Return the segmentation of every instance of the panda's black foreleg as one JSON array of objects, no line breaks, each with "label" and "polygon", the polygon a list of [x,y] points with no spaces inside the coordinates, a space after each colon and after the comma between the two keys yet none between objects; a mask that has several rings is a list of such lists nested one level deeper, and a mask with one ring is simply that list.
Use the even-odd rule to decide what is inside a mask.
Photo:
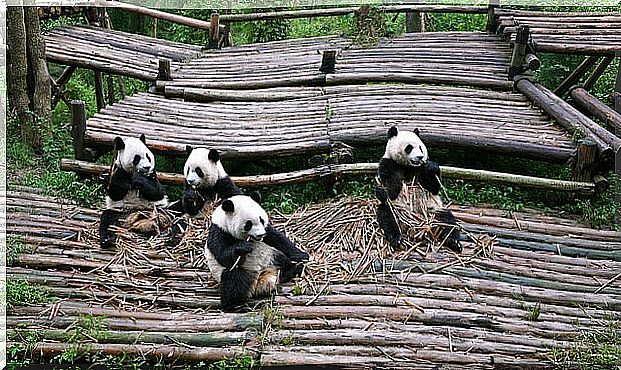
[{"label": "panda's black foreleg", "polygon": [[132,175],[132,186],[140,191],[141,196],[150,201],[158,201],[164,198],[166,194],[164,189],[157,179],[155,173],[149,176],[146,176],[137,172]]},{"label": "panda's black foreleg", "polygon": [[303,264],[292,260],[283,253],[277,253],[274,257],[274,265],[279,269],[280,273],[279,279],[280,283],[285,283],[290,281],[294,278],[301,275],[304,266]]},{"label": "panda's black foreleg", "polygon": [[458,224],[456,219],[450,210],[446,209],[440,209],[435,212],[435,218],[437,222],[441,224],[441,228],[440,237],[448,248],[457,253],[462,253],[462,247],[459,241],[460,237],[460,228]]},{"label": "panda's black foreleg", "polygon": [[402,238],[402,234],[392,211],[387,203],[381,202],[378,206],[376,214],[378,223],[383,232],[385,237],[393,248],[398,248],[401,246]]},{"label": "panda's black foreleg", "polygon": [[309,254],[306,252],[300,249],[292,243],[290,239],[286,237],[283,233],[274,228],[271,224],[266,227],[266,234],[263,240],[267,244],[283,253],[291,260],[298,262],[307,261],[309,258]]},{"label": "panda's black foreleg", "polygon": [[220,285],[221,305],[221,309],[226,312],[230,312],[243,311],[247,309],[246,303],[247,304],[251,297],[256,278],[255,274],[246,270],[237,267],[233,269],[226,269],[222,272]]},{"label": "panda's black foreleg", "polygon": [[207,247],[218,263],[228,269],[232,268],[235,264],[239,265],[248,253],[252,252],[253,248],[251,243],[244,241],[238,241],[224,231],[216,225],[212,224],[209,230],[207,241]]},{"label": "panda's black foreleg", "polygon": [[110,248],[114,246],[117,238],[116,234],[111,230],[109,226],[118,225],[122,214],[121,212],[109,209],[107,209],[102,212],[100,219],[99,231],[100,241],[100,248]]},{"label": "panda's black foreleg", "polygon": [[192,216],[196,216],[201,212],[204,207],[207,197],[200,192],[196,189],[191,187],[186,184],[181,200],[182,207],[182,211]]}]

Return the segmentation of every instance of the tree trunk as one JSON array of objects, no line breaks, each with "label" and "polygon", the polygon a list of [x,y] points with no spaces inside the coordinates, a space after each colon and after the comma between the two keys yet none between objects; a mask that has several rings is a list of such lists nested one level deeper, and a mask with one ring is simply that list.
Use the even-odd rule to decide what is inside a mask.
[{"label": "tree trunk", "polygon": [[45,55],[45,43],[40,30],[39,20],[36,7],[24,7],[24,17],[27,40],[28,59],[30,63],[30,68],[29,73],[32,77],[33,85],[33,89],[30,93],[32,106],[38,126],[38,132],[32,143],[33,147],[40,147],[41,143],[41,135],[47,135],[51,116],[51,81],[47,66]]},{"label": "tree trunk", "polygon": [[7,29],[8,65],[8,88],[9,108],[16,116],[20,125],[22,140],[30,143],[38,141],[38,136],[33,126],[32,116],[29,112],[30,101],[28,96],[27,81],[26,34],[24,20],[24,7],[8,7],[6,13],[7,17],[6,22]]}]

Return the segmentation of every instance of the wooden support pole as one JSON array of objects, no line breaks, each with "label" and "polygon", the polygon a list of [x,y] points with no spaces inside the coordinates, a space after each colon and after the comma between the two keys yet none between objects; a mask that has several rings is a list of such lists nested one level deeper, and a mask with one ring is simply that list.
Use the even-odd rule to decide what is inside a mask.
[{"label": "wooden support pole", "polygon": [[86,111],[84,102],[80,100],[72,100],[70,104],[72,116],[72,121],[71,134],[73,138],[75,158],[79,160],[90,160],[91,158],[87,154],[84,147],[84,136],[86,129]]},{"label": "wooden support pole", "polygon": [[519,78],[516,82],[516,88],[558,122],[558,123],[571,132],[579,131],[586,137],[596,142],[600,151],[600,161],[602,161],[608,166],[612,164],[614,153],[618,150],[621,145],[621,140],[582,114],[566,102],[538,83],[530,81],[526,78]]},{"label": "wooden support pole", "polygon": [[55,90],[52,100],[51,105],[51,109],[54,110],[59,101],[64,98],[64,87],[76,69],[76,66],[68,66],[61,74],[56,81],[52,81],[52,85]]},{"label": "wooden support pole", "polygon": [[103,88],[103,83],[102,72],[98,70],[94,70],[95,89],[96,95],[97,108],[98,110],[99,111],[105,108],[106,104],[105,104]]},{"label": "wooden support pole", "polygon": [[209,31],[209,35],[208,48],[211,49],[217,49],[219,46],[219,14],[215,13],[214,12],[211,16],[211,25],[214,27],[211,27]]},{"label": "wooden support pole", "polygon": [[541,63],[538,57],[534,54],[528,53],[525,58],[526,64],[526,65],[531,71],[535,71],[539,69],[541,65]]},{"label": "wooden support pole", "polygon": [[151,29],[151,37],[156,38],[157,38],[158,19],[159,18],[152,18]]},{"label": "wooden support pole", "polygon": [[325,73],[334,73],[335,69],[337,50],[324,50],[322,57],[322,61],[319,71]]},{"label": "wooden support pole", "polygon": [[[584,195],[592,195],[595,191],[595,184],[591,182],[581,182],[557,180],[481,170],[465,169],[445,166],[441,166],[442,175],[447,178],[457,178],[476,181],[485,181],[527,188],[571,192]],[[313,181],[330,176],[357,175],[371,175],[376,173],[378,169],[377,163],[356,163],[352,164],[322,165],[311,169],[267,175],[245,176],[234,176],[230,178],[240,187],[254,187],[272,185],[280,185]],[[108,166],[101,164],[65,159],[61,160],[61,169],[65,171],[72,171],[97,176],[101,173],[109,170]],[[158,179],[164,184],[183,185],[185,181],[183,175],[170,173],[158,172]]]},{"label": "wooden support pole", "polygon": [[582,108],[612,127],[615,132],[621,132],[621,113],[617,112],[587,92],[585,88],[575,87],[570,92],[572,99]]},{"label": "wooden support pole", "polygon": [[171,81],[172,80],[171,71],[171,60],[167,59],[159,59],[158,64],[158,73],[157,80],[167,81]]},{"label": "wooden support pole", "polygon": [[614,56],[605,56],[594,70],[585,81],[582,86],[586,90],[590,90],[594,85],[599,78],[605,71],[606,69],[611,63],[614,59]]},{"label": "wooden support pole", "polygon": [[107,76],[107,87],[108,103],[109,105],[113,105],[115,101],[114,89],[114,85],[113,76],[109,74]]},{"label": "wooden support pole", "polygon": [[578,142],[578,146],[576,154],[576,158],[573,170],[572,179],[574,181],[581,181],[588,182],[592,181],[595,165],[597,158],[597,145],[594,141],[587,139],[583,139]]},{"label": "wooden support pole", "polygon": [[597,56],[590,56],[585,58],[577,68],[552,92],[561,98],[573,85],[575,85],[585,72],[589,69],[598,61],[599,57]]},{"label": "wooden support pole", "polygon": [[[620,113],[621,113],[621,56],[619,56],[619,62],[615,86],[614,101],[615,110]],[[617,131],[617,135],[621,136],[621,130]]]},{"label": "wooden support pole", "polygon": [[424,19],[425,15],[421,12],[406,12],[406,33],[418,33],[425,32],[425,24]]},{"label": "wooden support pole", "polygon": [[519,26],[517,31],[516,42],[515,42],[511,61],[509,69],[509,73],[508,77],[511,81],[515,76],[524,72],[524,67],[526,55],[526,51],[529,37],[529,26]]},{"label": "wooden support pole", "polygon": [[500,0],[490,0],[488,5],[487,12],[487,16],[486,31],[491,33],[495,33],[497,29],[497,23],[495,14],[496,8],[498,8],[500,4]]}]

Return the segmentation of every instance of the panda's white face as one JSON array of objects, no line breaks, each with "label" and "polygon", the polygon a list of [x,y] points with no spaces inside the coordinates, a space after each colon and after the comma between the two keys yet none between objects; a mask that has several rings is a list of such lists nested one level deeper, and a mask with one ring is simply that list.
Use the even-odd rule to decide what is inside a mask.
[{"label": "panda's white face", "polygon": [[237,195],[227,199],[219,206],[214,211],[212,215],[212,222],[223,230],[239,240],[261,241],[266,233],[266,228],[269,224],[269,220],[266,212],[257,202],[250,197],[245,195]]},{"label": "panda's white face", "polygon": [[155,169],[155,158],[152,152],[147,147],[144,142],[137,138],[127,138],[122,140],[122,144],[119,143],[120,138],[117,138],[115,144],[117,147],[117,151],[116,164],[129,173],[137,172],[145,175],[149,175],[153,173]]},{"label": "panda's white face", "polygon": [[184,166],[184,175],[187,183],[194,188],[206,187],[210,187],[214,186],[218,179],[222,178],[227,176],[217,154],[213,149],[199,148],[195,148],[191,152]]},{"label": "panda's white face", "polygon": [[417,167],[422,165],[428,161],[428,152],[426,146],[415,132],[405,131],[397,131],[396,127],[393,127],[389,132],[389,138],[386,147],[384,158],[392,159],[399,164],[405,166]]}]

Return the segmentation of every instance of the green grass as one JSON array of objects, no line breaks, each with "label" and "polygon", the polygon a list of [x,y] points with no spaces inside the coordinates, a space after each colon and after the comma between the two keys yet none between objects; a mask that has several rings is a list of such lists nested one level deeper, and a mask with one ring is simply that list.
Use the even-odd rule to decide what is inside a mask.
[{"label": "green grass", "polygon": [[610,318],[604,326],[600,327],[594,327],[587,330],[582,330],[579,335],[574,346],[566,349],[554,349],[551,353],[551,359],[557,369],[576,368],[583,370],[595,370],[604,369],[617,370],[621,369],[621,321]]},{"label": "green grass", "polygon": [[45,287],[35,284],[29,282],[21,279],[17,280],[13,279],[7,279],[6,284],[6,296],[7,308],[10,309],[15,306],[20,306],[31,305],[50,302],[55,300],[51,293],[45,289]]}]

